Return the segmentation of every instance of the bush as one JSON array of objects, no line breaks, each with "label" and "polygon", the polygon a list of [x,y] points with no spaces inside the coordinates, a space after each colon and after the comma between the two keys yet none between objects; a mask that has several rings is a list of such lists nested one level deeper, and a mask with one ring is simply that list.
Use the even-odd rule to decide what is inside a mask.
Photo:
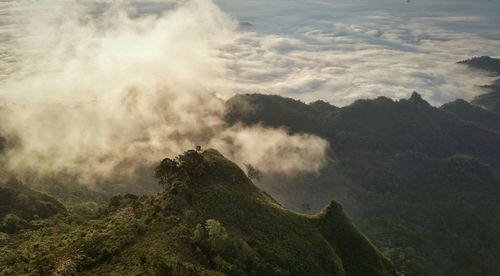
[{"label": "bush", "polygon": [[25,220],[21,218],[14,214],[7,214],[2,221],[1,230],[7,233],[14,233],[19,231],[20,230],[28,228],[30,224]]}]

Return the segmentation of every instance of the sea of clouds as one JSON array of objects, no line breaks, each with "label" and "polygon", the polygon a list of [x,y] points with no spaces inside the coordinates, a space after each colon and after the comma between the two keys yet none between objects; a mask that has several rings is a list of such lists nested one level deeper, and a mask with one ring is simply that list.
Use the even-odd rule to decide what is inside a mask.
[{"label": "sea of clouds", "polygon": [[413,0],[409,2],[398,0],[312,0],[298,1],[288,0],[266,1],[261,0],[245,1],[218,0],[223,9],[243,22],[249,22],[241,29],[248,32],[230,52],[235,57],[232,65],[235,91],[271,93],[301,99],[307,102],[322,99],[337,105],[350,104],[356,99],[383,96],[395,99],[407,97],[414,91],[418,91],[426,99],[436,106],[458,98],[469,99],[482,92],[476,85],[490,81],[483,74],[471,72],[454,62],[480,55],[498,56],[500,52],[500,1],[440,0]]}]

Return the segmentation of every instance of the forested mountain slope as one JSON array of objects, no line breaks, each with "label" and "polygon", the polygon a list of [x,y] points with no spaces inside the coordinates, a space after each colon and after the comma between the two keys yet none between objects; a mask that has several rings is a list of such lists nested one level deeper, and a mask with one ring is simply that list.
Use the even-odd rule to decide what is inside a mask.
[{"label": "forested mountain slope", "polygon": [[500,245],[496,237],[500,230],[500,185],[500,134],[498,130],[496,114],[459,102],[437,108],[430,105],[415,92],[410,98],[397,101],[382,97],[372,100],[361,100],[343,108],[331,107],[318,112],[314,106],[276,96],[254,95],[237,95],[227,102],[227,121],[231,123],[258,124],[287,128],[292,132],[305,132],[317,134],[328,140],[331,145],[329,164],[317,175],[298,177],[267,176],[258,185],[275,196],[288,207],[306,212],[317,210],[332,197],[342,203],[356,225],[395,262],[398,267],[409,275],[496,275],[500,269]]}]

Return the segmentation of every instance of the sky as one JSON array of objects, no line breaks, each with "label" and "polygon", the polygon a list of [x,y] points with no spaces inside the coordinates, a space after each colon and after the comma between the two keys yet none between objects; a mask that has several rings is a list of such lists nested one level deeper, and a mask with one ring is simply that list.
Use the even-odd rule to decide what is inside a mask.
[{"label": "sky", "polygon": [[10,141],[7,152],[0,159],[8,169],[21,175],[27,171],[50,175],[61,173],[75,174],[86,183],[95,179],[134,172],[138,167],[153,165],[166,156],[172,156],[195,146],[214,147],[239,164],[250,163],[268,173],[317,172],[325,163],[328,143],[319,137],[263,127],[228,126],[224,121],[224,100],[238,93],[259,93],[276,94],[310,102],[320,99],[342,107],[358,99],[385,96],[393,99],[406,98],[415,90],[432,104],[439,105],[458,98],[470,99],[481,92],[478,86],[492,80],[486,74],[467,69],[455,62],[474,56],[486,55],[497,56],[500,51],[500,1],[424,0],[401,1],[391,0],[308,0],[304,1],[220,0],[111,1],[107,0],[0,0],[0,133]]}]

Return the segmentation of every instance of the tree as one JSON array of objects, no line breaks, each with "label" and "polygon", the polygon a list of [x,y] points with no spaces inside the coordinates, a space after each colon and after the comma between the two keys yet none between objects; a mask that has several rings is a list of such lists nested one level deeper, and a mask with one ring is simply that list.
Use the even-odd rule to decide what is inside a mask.
[{"label": "tree", "polygon": [[165,191],[168,187],[172,189],[171,191],[175,193],[177,183],[190,183],[191,179],[195,179],[203,176],[206,171],[207,165],[203,156],[195,150],[188,150],[174,159],[167,158],[163,159],[159,166],[155,170],[154,176],[159,179],[159,183]]},{"label": "tree", "polygon": [[192,178],[197,178],[202,177],[206,170],[206,163],[204,157],[198,152],[194,150],[187,150],[183,154],[178,156],[176,160],[177,160],[179,165],[182,169],[185,174]]},{"label": "tree", "polygon": [[177,160],[173,160],[169,158],[165,158],[155,170],[155,174],[154,176],[159,179],[159,183],[162,187],[164,191],[166,187],[168,185],[172,185],[173,182],[179,177],[180,167],[179,163]]}]

